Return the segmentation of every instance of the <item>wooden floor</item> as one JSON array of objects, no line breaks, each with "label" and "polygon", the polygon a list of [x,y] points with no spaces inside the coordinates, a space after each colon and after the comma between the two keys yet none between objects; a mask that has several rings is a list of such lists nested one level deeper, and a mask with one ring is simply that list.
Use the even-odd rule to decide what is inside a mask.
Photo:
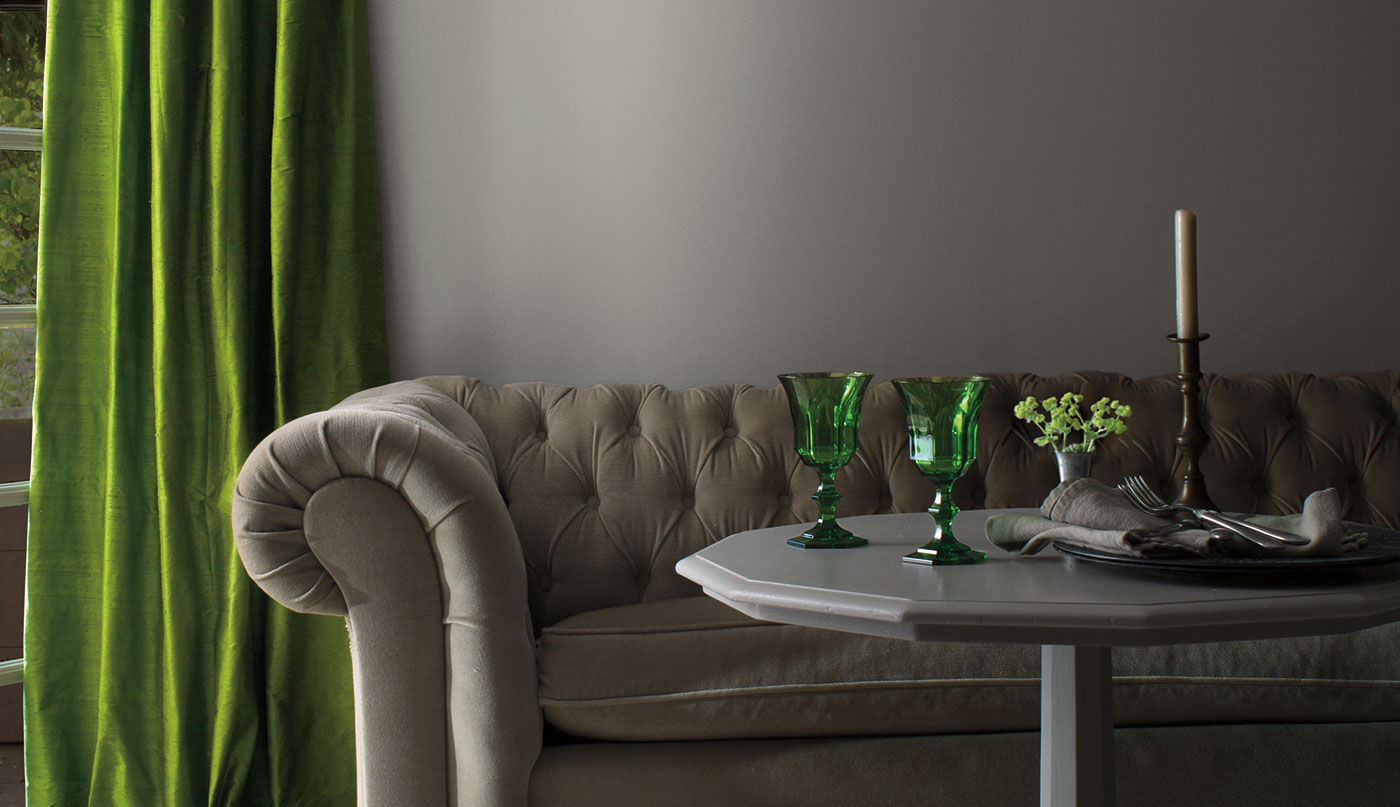
[{"label": "wooden floor", "polygon": [[22,751],[22,746],[18,744],[0,744],[0,807],[24,807],[24,785]]}]

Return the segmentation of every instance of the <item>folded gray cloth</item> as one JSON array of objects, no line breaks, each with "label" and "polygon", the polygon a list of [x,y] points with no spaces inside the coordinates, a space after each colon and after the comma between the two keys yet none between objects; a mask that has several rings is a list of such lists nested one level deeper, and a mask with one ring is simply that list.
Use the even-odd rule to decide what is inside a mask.
[{"label": "folded gray cloth", "polygon": [[1249,557],[1334,556],[1364,547],[1365,536],[1348,534],[1343,527],[1339,497],[1333,487],[1312,493],[1305,501],[1302,514],[1287,516],[1253,516],[1248,521],[1293,532],[1311,539],[1308,545],[1267,549],[1235,536],[1218,539],[1198,527],[1173,528],[1174,522],[1141,512],[1119,491],[1090,478],[1066,481],[1053,489],[1041,507],[1041,515],[999,514],[987,519],[986,534],[995,545],[1020,555],[1032,555],[1056,541],[1129,556],[1158,557],[1244,556]]}]

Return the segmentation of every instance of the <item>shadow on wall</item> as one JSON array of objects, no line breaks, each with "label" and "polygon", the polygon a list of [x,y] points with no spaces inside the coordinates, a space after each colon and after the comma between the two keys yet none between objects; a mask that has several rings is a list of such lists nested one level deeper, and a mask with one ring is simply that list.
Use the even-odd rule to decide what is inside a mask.
[{"label": "shadow on wall", "polygon": [[[23,657],[23,617],[27,536],[27,506],[0,508],[0,661]],[[29,479],[32,421],[27,419],[0,419],[0,483]],[[0,687],[0,744],[22,742],[22,686]]]},{"label": "shadow on wall", "polygon": [[24,807],[25,802],[22,746],[18,744],[0,744],[0,807]]}]

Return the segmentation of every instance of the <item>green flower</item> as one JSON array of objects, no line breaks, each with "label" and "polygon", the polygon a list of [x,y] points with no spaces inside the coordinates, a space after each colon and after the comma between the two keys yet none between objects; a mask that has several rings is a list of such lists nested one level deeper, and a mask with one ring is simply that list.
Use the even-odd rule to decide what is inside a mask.
[{"label": "green flower", "polygon": [[[1124,419],[1132,415],[1132,409],[1115,399],[1104,397],[1090,405],[1087,421],[1080,408],[1084,395],[1066,391],[1058,397],[1047,397],[1038,402],[1032,395],[1016,404],[1013,410],[1015,417],[1038,427],[1043,435],[1034,439],[1037,446],[1050,446],[1058,451],[1091,452],[1099,439],[1111,434],[1125,434],[1127,429]],[[1072,440],[1076,433],[1080,436],[1078,440]]]}]

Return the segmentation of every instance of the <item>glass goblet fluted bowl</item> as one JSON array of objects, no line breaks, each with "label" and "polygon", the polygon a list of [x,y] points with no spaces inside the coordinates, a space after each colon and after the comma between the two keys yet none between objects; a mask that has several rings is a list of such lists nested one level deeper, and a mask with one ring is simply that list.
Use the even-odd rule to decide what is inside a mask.
[{"label": "glass goblet fluted bowl", "polygon": [[926,377],[893,379],[893,383],[904,406],[909,435],[909,456],[922,474],[935,484],[935,497],[929,512],[934,520],[934,534],[930,541],[904,557],[907,562],[935,565],[961,565],[983,562],[987,554],[973,550],[955,538],[951,523],[958,510],[950,494],[953,483],[964,474],[975,458],[978,417],[989,378],[979,376],[955,377]]},{"label": "glass goblet fluted bowl", "polygon": [[835,487],[835,472],[847,464],[858,449],[858,427],[865,390],[871,378],[869,373],[784,373],[778,377],[787,395],[794,428],[795,448],[802,462],[817,471],[819,483],[812,497],[818,504],[819,520],[800,536],[787,540],[790,545],[809,549],[860,547],[869,542],[840,526],[836,520],[836,506],[841,497]]}]

